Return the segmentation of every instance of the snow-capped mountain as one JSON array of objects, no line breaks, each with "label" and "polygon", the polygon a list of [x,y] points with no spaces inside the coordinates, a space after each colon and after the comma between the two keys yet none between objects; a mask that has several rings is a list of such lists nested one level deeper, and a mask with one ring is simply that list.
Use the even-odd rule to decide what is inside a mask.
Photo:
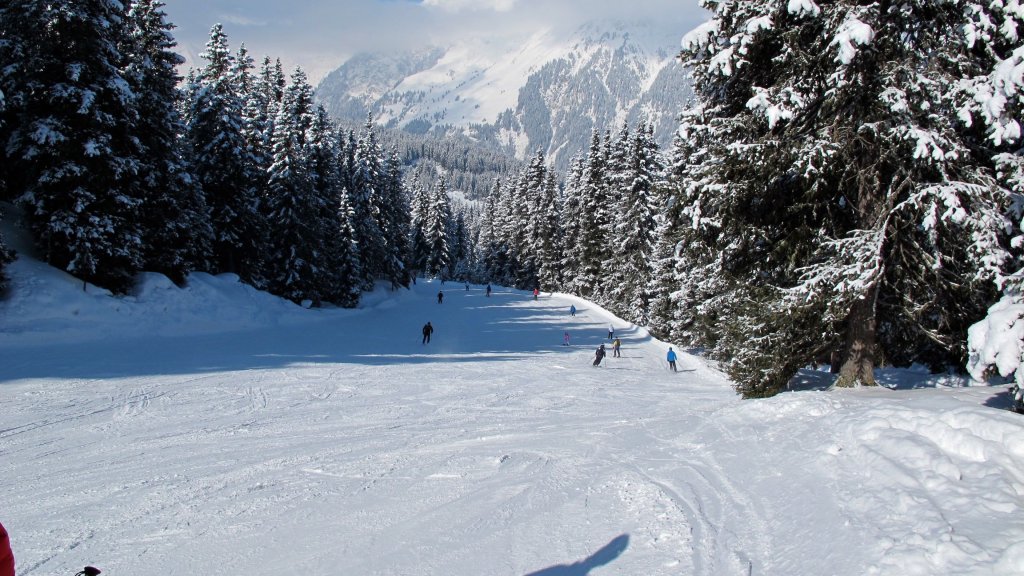
[{"label": "snow-capped mountain", "polygon": [[543,149],[555,164],[564,166],[573,155],[587,148],[593,130],[615,130],[627,121],[633,126],[641,117],[655,123],[660,143],[667,144],[676,126],[675,119],[693,95],[686,72],[675,58],[680,37],[679,30],[659,31],[652,25],[627,24],[606,25],[589,24],[566,36],[552,29],[537,31],[526,37],[482,37],[459,39],[444,47],[435,46],[397,54],[359,54],[325,77],[316,93],[332,114],[345,121],[361,121],[371,111],[379,125],[419,133],[431,131],[457,131],[498,146],[523,158]]}]

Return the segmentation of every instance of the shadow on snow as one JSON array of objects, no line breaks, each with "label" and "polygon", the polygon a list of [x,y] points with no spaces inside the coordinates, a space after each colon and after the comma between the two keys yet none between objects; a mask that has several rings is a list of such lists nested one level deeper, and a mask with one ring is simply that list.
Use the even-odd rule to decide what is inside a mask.
[{"label": "shadow on snow", "polygon": [[[377,365],[490,362],[529,359],[541,354],[569,354],[607,342],[607,318],[588,316],[582,308],[571,318],[568,305],[556,307],[546,296],[535,302],[530,293],[502,289],[486,298],[482,289],[447,291],[442,305],[436,302],[437,286],[423,281],[380,305],[357,311],[309,311],[323,317],[306,322],[232,332],[178,336],[133,337],[0,350],[0,382],[28,378],[105,378],[268,369],[305,364],[344,364]],[[650,340],[636,337],[636,327],[617,331],[627,346]],[[435,329],[430,343],[423,345],[421,328],[429,320]],[[563,333],[570,332],[572,347],[563,346]]]},{"label": "shadow on snow", "polygon": [[592,555],[578,562],[568,565],[560,565],[554,566],[530,573],[524,576],[588,576],[592,569],[607,565],[616,559],[627,549],[629,542],[629,536],[624,534],[617,537]]}]

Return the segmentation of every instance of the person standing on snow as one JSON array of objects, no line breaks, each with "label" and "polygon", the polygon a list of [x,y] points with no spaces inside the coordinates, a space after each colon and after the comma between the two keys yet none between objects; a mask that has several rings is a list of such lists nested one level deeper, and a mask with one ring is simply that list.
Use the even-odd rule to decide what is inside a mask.
[{"label": "person standing on snow", "polygon": [[676,362],[677,356],[674,350],[670,347],[667,354],[667,360],[672,371],[677,372]]},{"label": "person standing on snow", "polygon": [[438,304],[441,304],[443,300],[443,296],[444,296],[442,291],[439,291],[438,294],[437,298]]},{"label": "person standing on snow", "polygon": [[576,314],[576,307],[573,305],[571,305],[570,308],[570,315],[574,317]]},{"label": "person standing on snow", "polygon": [[433,328],[429,320],[424,326],[422,330],[423,338],[423,344],[430,343],[431,335],[433,331]]},{"label": "person standing on snow", "polygon": [[620,349],[621,343],[619,338],[615,338],[612,345],[613,357],[620,357]]},{"label": "person standing on snow", "polygon": [[609,324],[608,331],[608,340],[613,340],[614,336],[614,328],[612,324]]},{"label": "person standing on snow", "polygon": [[10,543],[8,534],[2,524],[0,524],[0,576],[15,576],[15,560]]},{"label": "person standing on snow", "polygon": [[596,349],[595,359],[593,363],[595,367],[599,366],[605,357],[606,356],[606,352],[604,344],[601,344],[597,350]]},{"label": "person standing on snow", "polygon": [[491,294],[492,289],[490,284],[488,284],[486,288],[486,295],[488,298]]},{"label": "person standing on snow", "polygon": [[539,291],[538,287],[533,290],[533,299],[536,300],[538,299]]},{"label": "person standing on snow", "polygon": [[565,346],[569,346],[570,344],[570,334],[566,331],[565,333],[564,331],[564,336],[563,341],[564,339],[563,345]]}]

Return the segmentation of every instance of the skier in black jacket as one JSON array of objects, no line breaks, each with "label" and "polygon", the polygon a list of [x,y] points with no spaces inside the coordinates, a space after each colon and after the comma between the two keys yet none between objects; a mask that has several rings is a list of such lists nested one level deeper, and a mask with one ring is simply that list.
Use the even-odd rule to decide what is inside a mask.
[{"label": "skier in black jacket", "polygon": [[428,321],[424,326],[422,330],[423,338],[423,344],[429,343],[433,329],[432,324]]},{"label": "skier in black jacket", "polygon": [[596,350],[595,359],[593,363],[595,367],[599,366],[605,357],[606,356],[606,352],[604,344],[601,344],[599,348]]}]

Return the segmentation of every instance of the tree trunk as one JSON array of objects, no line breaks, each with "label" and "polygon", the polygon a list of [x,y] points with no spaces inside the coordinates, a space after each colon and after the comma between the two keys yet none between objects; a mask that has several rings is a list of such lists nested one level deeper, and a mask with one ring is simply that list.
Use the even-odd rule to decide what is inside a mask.
[{"label": "tree trunk", "polygon": [[876,339],[875,298],[878,289],[873,287],[861,298],[853,302],[847,319],[846,340],[841,368],[835,385],[839,387],[870,386],[878,385],[874,377]]}]

